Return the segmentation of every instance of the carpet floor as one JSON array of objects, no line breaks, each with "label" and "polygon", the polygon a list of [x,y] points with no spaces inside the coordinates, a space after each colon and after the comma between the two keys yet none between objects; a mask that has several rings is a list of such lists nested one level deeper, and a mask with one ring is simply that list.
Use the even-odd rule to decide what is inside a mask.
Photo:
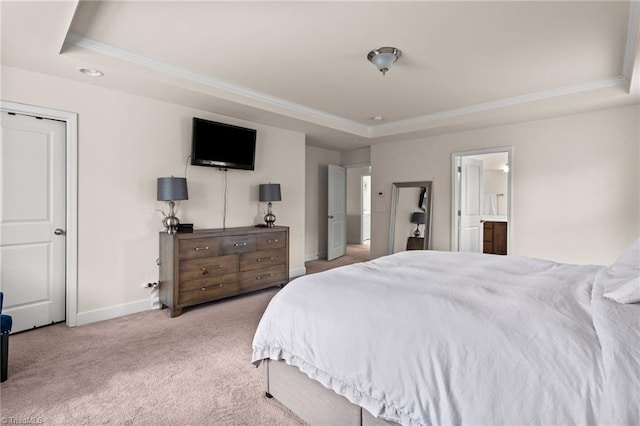
[{"label": "carpet floor", "polygon": [[296,425],[303,424],[296,416],[274,399],[266,399],[263,386],[263,369],[251,365],[251,344],[257,324],[269,301],[276,294],[277,288],[186,309],[180,317],[169,318],[166,310],[153,310],[74,328],[59,324],[11,335],[9,345],[9,378],[0,385],[1,424],[42,424],[89,425],[100,424],[133,425]]},{"label": "carpet floor", "polygon": [[306,274],[311,274],[323,271],[337,267],[359,262],[368,261],[370,258],[370,245],[368,240],[363,244],[348,244],[346,250],[346,255],[340,257],[329,261],[325,259],[322,259],[305,262]]}]

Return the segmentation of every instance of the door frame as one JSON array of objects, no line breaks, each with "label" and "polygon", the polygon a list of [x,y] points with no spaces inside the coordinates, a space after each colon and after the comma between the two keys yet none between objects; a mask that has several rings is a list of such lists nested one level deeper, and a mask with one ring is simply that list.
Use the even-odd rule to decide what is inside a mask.
[{"label": "door frame", "polygon": [[482,149],[452,152],[451,157],[451,251],[459,251],[459,238],[458,234],[459,222],[457,212],[459,208],[460,196],[460,184],[459,175],[457,169],[459,159],[465,156],[473,156],[496,153],[507,153],[507,163],[509,167],[507,174],[507,194],[508,198],[507,227],[507,254],[512,254],[514,250],[513,215],[513,146],[503,146],[505,147],[488,148]]},{"label": "door frame", "polygon": [[78,230],[78,186],[77,182],[78,170],[78,133],[77,128],[78,118],[76,113],[48,108],[0,100],[0,110],[13,113],[57,120],[65,123],[66,138],[65,142],[66,156],[66,171],[65,175],[66,181],[65,190],[66,194],[65,211],[66,216],[65,243],[65,324],[69,327],[75,327],[77,323],[77,308]]}]

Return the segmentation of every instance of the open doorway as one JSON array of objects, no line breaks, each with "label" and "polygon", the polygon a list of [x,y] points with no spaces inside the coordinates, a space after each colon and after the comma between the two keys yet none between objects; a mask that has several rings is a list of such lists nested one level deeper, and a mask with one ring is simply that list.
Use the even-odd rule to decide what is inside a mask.
[{"label": "open doorway", "polygon": [[512,251],[512,219],[511,208],[513,196],[512,189],[512,153],[510,147],[505,147],[452,153],[452,179],[453,183],[452,204],[452,250],[506,255]]},{"label": "open doorway", "polygon": [[347,249],[358,253],[359,257],[368,260],[370,253],[370,233],[371,213],[371,169],[370,165],[359,165],[346,168],[347,176]]},{"label": "open doorway", "polygon": [[[370,254],[371,178],[371,169],[369,164],[339,167],[342,171],[340,182],[333,187],[332,183],[328,181],[328,203],[329,209],[327,235],[327,256],[305,262],[306,273],[309,274],[322,271],[340,266],[370,260]],[[343,207],[346,218],[346,233],[342,227],[339,238],[343,250],[336,256],[330,256],[330,248],[336,244],[331,243],[332,234],[331,223],[335,218],[331,211],[331,201],[333,197],[342,199],[341,210]],[[333,237],[334,242],[338,239]],[[331,173],[327,173],[330,178]]]},{"label": "open doorway", "polygon": [[367,243],[370,239],[371,201],[371,168],[368,164],[364,166],[350,167],[346,167],[347,177],[347,187],[346,191],[347,197],[347,243],[359,245]]}]

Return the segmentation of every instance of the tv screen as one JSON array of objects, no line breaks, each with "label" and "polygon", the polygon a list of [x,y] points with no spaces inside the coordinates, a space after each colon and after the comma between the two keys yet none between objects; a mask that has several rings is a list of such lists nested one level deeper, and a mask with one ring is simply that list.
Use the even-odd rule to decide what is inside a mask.
[{"label": "tv screen", "polygon": [[250,170],[254,170],[255,154],[256,130],[227,124],[210,121],[193,117],[193,124],[191,164],[195,165]]}]

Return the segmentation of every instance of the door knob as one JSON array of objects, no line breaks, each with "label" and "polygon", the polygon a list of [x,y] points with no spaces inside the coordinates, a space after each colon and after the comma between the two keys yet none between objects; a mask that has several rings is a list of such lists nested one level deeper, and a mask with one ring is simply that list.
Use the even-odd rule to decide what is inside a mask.
[{"label": "door knob", "polygon": [[335,217],[331,215],[328,216],[329,219],[333,219]]},{"label": "door knob", "polygon": [[57,235],[62,235],[64,234],[64,230],[63,230],[59,228],[57,228],[56,230],[55,228],[54,234]]}]

